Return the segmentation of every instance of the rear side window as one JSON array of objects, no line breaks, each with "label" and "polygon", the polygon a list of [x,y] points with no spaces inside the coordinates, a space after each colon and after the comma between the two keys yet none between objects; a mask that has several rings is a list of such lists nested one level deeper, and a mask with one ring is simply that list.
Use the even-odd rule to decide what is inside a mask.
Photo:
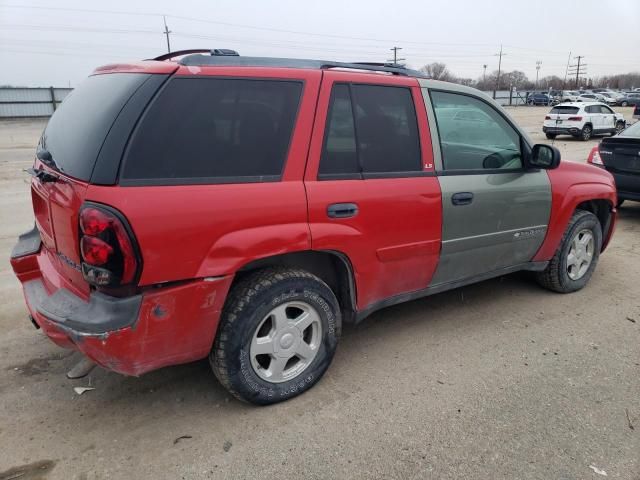
[{"label": "rear side window", "polygon": [[579,107],[565,106],[557,106],[551,109],[550,114],[577,114],[579,110]]},{"label": "rear side window", "polygon": [[85,181],[89,181],[99,152],[108,133],[116,118],[133,93],[149,78],[149,74],[118,73],[96,75],[89,77],[67,96],[48,123],[41,139],[41,145],[48,150],[59,169],[67,175]]},{"label": "rear side window", "polygon": [[161,184],[267,181],[279,179],[282,173],[290,142],[303,86],[302,82],[254,79],[210,78],[173,78],[145,114],[126,153],[121,183],[138,183]]},{"label": "rear side window", "polygon": [[401,173],[422,172],[420,145],[416,113],[411,92],[409,88],[373,85],[347,84],[336,84],[332,90],[324,146],[319,169],[319,175],[349,175]]}]

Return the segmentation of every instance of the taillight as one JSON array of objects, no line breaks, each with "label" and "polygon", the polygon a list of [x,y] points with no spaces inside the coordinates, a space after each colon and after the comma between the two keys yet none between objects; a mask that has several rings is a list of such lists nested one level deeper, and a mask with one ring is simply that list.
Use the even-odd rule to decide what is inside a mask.
[{"label": "taillight", "polygon": [[591,151],[588,157],[587,162],[594,165],[604,166],[604,164],[601,158],[599,150],[599,146],[595,146]]},{"label": "taillight", "polygon": [[572,116],[574,117],[570,117],[569,116],[568,121],[582,121],[582,117],[580,116]]},{"label": "taillight", "polygon": [[140,262],[135,245],[133,235],[124,218],[120,213],[110,207],[94,204],[87,204],[81,208],[79,217],[80,235],[80,250],[82,261],[82,271],[85,279],[90,283],[97,286],[115,286],[129,284],[133,282],[138,272]]},{"label": "taillight", "polygon": [[548,114],[546,117],[545,115],[545,120],[550,120],[551,118]]}]

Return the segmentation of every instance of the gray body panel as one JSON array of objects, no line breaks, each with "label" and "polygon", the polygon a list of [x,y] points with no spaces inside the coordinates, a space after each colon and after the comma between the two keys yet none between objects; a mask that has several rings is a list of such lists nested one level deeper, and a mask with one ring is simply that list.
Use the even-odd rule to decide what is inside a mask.
[{"label": "gray body panel", "polygon": [[[436,285],[459,280],[530,261],[544,241],[551,211],[551,188],[547,173],[543,171],[529,172],[439,176],[442,193],[443,213],[442,247],[438,266],[430,285]],[[473,203],[466,205],[453,205],[451,198],[457,192],[470,192],[474,194]]]},{"label": "gray body panel", "polygon": [[[423,94],[433,146],[435,168],[442,192],[442,245],[439,263],[429,287],[458,282],[531,261],[544,241],[551,212],[551,185],[547,172],[530,170],[495,172],[482,172],[444,171],[440,139],[435,114],[429,94],[429,89],[444,91],[472,96],[489,104],[505,118],[523,139],[523,144],[530,148],[533,143],[528,136],[502,108],[486,95],[474,88],[433,80],[419,79]],[[473,201],[466,205],[453,205],[451,196],[462,192],[473,193]]]}]

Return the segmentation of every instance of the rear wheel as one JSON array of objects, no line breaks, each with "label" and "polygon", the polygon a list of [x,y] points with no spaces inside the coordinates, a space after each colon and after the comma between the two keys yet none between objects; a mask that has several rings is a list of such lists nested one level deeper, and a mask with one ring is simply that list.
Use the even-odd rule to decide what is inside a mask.
[{"label": "rear wheel", "polygon": [[599,220],[593,213],[582,210],[577,210],[570,220],[564,235],[554,256],[545,270],[537,274],[537,281],[544,287],[555,292],[566,293],[576,291],[584,287],[591,277],[597,263],[602,243],[602,232]]},{"label": "rear wheel", "polygon": [[583,128],[581,132],[580,137],[583,141],[586,141],[590,139],[592,135],[593,131],[591,125],[586,124]]},{"label": "rear wheel", "polygon": [[317,277],[303,270],[286,268],[272,268],[258,271],[250,274],[232,289],[224,309],[217,335],[210,357],[211,366],[218,379],[234,396],[241,400],[262,405],[276,403],[296,396],[310,388],[320,379],[330,364],[336,349],[341,327],[340,310],[335,296],[329,287]]},{"label": "rear wheel", "polygon": [[556,138],[556,134],[548,133],[546,133],[546,138],[549,139],[554,139]]}]

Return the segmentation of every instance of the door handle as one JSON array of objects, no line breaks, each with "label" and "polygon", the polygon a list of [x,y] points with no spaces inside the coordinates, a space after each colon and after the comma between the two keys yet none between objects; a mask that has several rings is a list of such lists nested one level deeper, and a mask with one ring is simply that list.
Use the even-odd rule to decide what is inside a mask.
[{"label": "door handle", "polygon": [[473,193],[469,192],[460,192],[452,195],[451,200],[453,205],[468,205],[472,203],[473,199]]},{"label": "door handle", "polygon": [[357,204],[353,203],[337,203],[327,206],[327,216],[331,218],[348,218],[356,216],[358,212],[358,208]]}]

